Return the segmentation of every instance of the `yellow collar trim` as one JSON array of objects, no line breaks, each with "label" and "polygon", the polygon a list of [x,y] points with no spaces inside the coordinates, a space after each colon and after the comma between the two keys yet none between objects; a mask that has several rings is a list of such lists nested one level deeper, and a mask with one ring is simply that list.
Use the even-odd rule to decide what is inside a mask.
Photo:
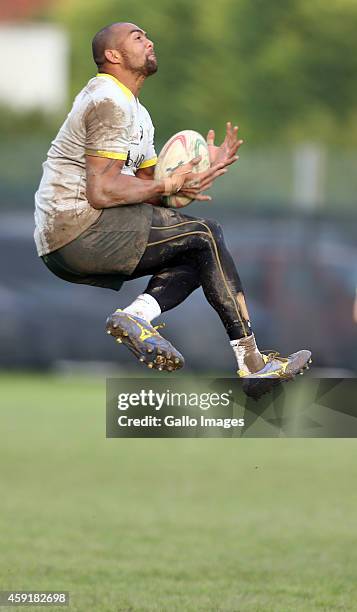
[{"label": "yellow collar trim", "polygon": [[128,98],[129,99],[133,99],[134,95],[129,88],[128,88],[122,83],[114,76],[110,74],[106,73],[98,73],[97,72],[96,77],[105,77],[110,79],[116,83]]}]

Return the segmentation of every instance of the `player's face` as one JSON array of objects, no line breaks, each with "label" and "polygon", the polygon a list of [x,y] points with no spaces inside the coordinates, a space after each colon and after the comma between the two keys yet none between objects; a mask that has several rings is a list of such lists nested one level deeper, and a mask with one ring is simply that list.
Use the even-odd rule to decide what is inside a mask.
[{"label": "player's face", "polygon": [[147,36],[146,32],[133,25],[130,29],[121,46],[120,51],[124,61],[124,65],[126,69],[146,76],[153,74],[157,71],[157,59],[154,50],[154,44]]}]

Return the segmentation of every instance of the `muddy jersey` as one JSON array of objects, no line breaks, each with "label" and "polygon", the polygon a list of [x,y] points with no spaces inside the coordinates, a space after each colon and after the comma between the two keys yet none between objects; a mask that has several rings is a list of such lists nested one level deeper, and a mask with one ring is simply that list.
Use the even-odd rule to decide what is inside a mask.
[{"label": "muddy jersey", "polygon": [[154,147],[154,130],[150,115],[128,88],[111,75],[97,73],[78,95],[68,116],[52,144],[43,167],[43,173],[39,188],[35,195],[35,239],[38,255],[44,255],[58,249],[72,241],[97,220],[102,211],[92,208],[86,197],[86,181],[85,156],[89,155],[125,161],[122,172],[134,176],[138,169],[152,166],[156,164],[157,159]]}]

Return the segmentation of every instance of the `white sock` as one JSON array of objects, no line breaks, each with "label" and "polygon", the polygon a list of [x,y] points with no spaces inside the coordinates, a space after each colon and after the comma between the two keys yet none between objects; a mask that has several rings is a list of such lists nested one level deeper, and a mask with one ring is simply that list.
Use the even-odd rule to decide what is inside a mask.
[{"label": "white sock", "polygon": [[265,365],[262,357],[256,344],[254,334],[251,334],[250,336],[235,340],[229,341],[236,357],[239,370],[247,374],[251,374],[258,371]]},{"label": "white sock", "polygon": [[161,314],[161,309],[158,303],[155,298],[148,294],[145,293],[140,295],[127,307],[122,311],[129,314],[140,317],[148,322],[150,322]]}]

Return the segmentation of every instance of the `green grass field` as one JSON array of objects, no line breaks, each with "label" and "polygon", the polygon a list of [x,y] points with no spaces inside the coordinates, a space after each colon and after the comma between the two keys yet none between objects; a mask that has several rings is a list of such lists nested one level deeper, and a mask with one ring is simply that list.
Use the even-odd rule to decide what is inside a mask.
[{"label": "green grass field", "polygon": [[357,485],[357,440],[279,439],[136,439],[105,440],[105,381],[34,376],[1,376],[1,384],[0,589],[70,590],[70,611],[264,611],[357,610],[356,549]]}]

